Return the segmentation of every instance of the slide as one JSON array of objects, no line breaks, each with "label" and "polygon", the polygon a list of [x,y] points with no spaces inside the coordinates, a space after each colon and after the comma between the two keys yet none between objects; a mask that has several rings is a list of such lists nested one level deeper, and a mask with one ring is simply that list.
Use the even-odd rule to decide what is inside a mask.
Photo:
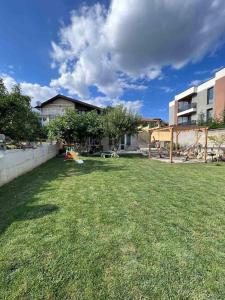
[{"label": "slide", "polygon": [[73,151],[69,151],[69,153],[72,157],[74,160],[75,161],[79,164],[83,164],[85,162],[83,160],[79,159],[78,155]]}]

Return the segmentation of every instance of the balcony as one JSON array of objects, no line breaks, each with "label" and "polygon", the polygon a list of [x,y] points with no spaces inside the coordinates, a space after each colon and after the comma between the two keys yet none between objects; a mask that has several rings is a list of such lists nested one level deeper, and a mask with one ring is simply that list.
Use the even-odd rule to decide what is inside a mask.
[{"label": "balcony", "polygon": [[197,87],[192,87],[187,90],[175,96],[175,100],[179,101],[180,100],[185,99],[183,98],[190,97],[188,98],[193,97],[191,96],[197,93]]},{"label": "balcony", "polygon": [[178,111],[177,116],[179,116],[191,114],[196,112],[197,110],[197,103],[185,103],[181,104],[181,102],[178,108]]},{"label": "balcony", "polygon": [[195,109],[197,108],[197,103],[187,103],[180,105],[178,109],[178,113],[188,110],[192,108],[196,108]]}]

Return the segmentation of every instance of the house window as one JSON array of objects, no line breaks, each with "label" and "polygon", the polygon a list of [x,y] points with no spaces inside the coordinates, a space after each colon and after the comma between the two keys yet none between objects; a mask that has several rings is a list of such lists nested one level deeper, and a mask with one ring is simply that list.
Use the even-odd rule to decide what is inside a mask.
[{"label": "house window", "polygon": [[212,87],[208,89],[207,92],[207,104],[213,104],[214,92],[214,87]]},{"label": "house window", "polygon": [[212,120],[213,116],[213,109],[208,109],[207,112],[207,121],[208,121]]},{"label": "house window", "polygon": [[125,134],[125,135],[121,137],[120,144],[121,151],[122,150],[126,149],[125,148],[125,146],[130,146],[131,144],[131,134]]},{"label": "house window", "polygon": [[125,149],[125,135],[121,137],[120,142],[120,149],[123,150]]},{"label": "house window", "polygon": [[126,145],[129,146],[131,145],[131,134],[127,134],[126,137]]}]

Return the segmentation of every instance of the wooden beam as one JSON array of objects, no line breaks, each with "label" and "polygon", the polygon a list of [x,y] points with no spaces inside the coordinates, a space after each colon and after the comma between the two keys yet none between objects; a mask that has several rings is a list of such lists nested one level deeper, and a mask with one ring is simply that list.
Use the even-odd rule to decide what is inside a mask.
[{"label": "wooden beam", "polygon": [[207,162],[207,152],[208,138],[208,128],[205,128],[205,149],[204,158],[206,164]]},{"label": "wooden beam", "polygon": [[176,152],[178,149],[178,139],[180,132],[181,131],[176,131]]},{"label": "wooden beam", "polygon": [[173,127],[171,127],[170,130],[170,163],[173,163]]},{"label": "wooden beam", "polygon": [[152,131],[149,131],[149,160],[151,157],[151,141]]},{"label": "wooden beam", "polygon": [[182,131],[180,132],[185,131],[203,131],[208,127],[204,126],[190,125],[172,125],[172,126],[157,128],[151,128],[152,133],[153,132],[157,132],[162,131],[169,132],[171,128],[173,128],[173,132]]}]

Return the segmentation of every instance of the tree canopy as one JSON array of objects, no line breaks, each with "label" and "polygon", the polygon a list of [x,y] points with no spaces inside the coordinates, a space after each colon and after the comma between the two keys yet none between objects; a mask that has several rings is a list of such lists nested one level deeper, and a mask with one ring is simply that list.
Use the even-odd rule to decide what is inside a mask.
[{"label": "tree canopy", "polygon": [[100,141],[103,135],[103,128],[102,119],[100,115],[98,115],[96,111],[91,111],[84,114],[79,114],[75,111],[69,109],[64,115],[58,116],[50,122],[47,127],[48,133],[48,138],[53,139],[64,141],[68,143],[80,143],[84,148],[88,141],[89,138],[93,139],[97,139]]},{"label": "tree canopy", "polygon": [[48,138],[53,139],[64,141],[67,143],[79,143],[83,147],[87,146],[88,139],[98,139],[100,143],[102,136],[109,137],[113,140],[114,148],[118,149],[121,137],[125,134],[135,134],[138,130],[138,126],[140,123],[140,118],[138,115],[134,114],[129,111],[123,106],[119,105],[120,106],[106,108],[100,116],[96,111],[91,111],[84,114],[79,114],[75,111],[69,110],[63,115],[57,117],[51,121],[47,127],[48,133]]},{"label": "tree canopy", "polygon": [[104,128],[105,136],[109,136],[112,140],[114,145],[115,150],[117,150],[119,146],[120,140],[125,134],[134,134],[138,132],[138,127],[140,124],[141,117],[136,114],[132,113],[131,111],[127,110],[127,108],[122,105],[118,105],[118,106],[111,108],[106,108],[104,112],[103,119]]},{"label": "tree canopy", "polygon": [[30,97],[26,96],[22,94],[21,89],[19,85],[14,86],[14,88],[9,92],[6,88],[4,84],[2,79],[0,79],[0,129],[2,133],[16,141],[25,140],[33,141],[41,135],[42,131],[41,125],[38,119],[38,115],[34,112],[32,110]]}]

